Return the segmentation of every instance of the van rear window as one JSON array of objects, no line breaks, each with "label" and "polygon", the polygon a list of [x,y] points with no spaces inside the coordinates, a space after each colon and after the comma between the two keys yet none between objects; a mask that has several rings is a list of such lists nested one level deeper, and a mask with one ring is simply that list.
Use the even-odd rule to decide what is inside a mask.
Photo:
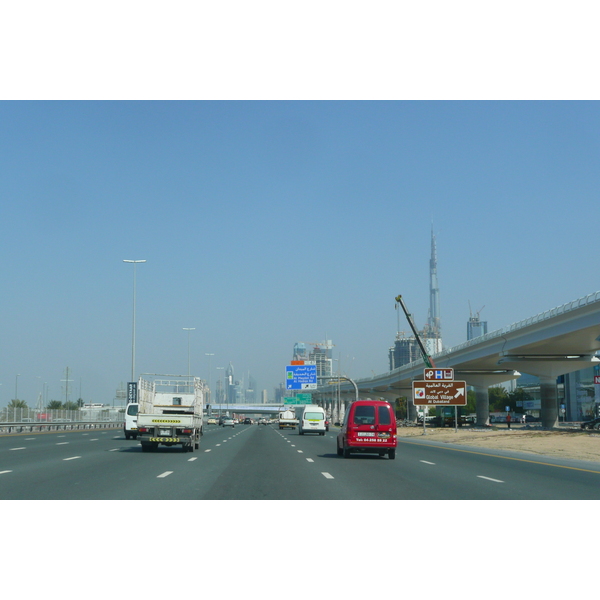
[{"label": "van rear window", "polygon": [[138,405],[136,404],[129,404],[127,408],[127,414],[131,416],[134,416],[138,414]]},{"label": "van rear window", "polygon": [[375,406],[356,406],[354,413],[354,424],[361,425],[370,425],[375,424]]},{"label": "van rear window", "polygon": [[308,420],[312,419],[313,420],[323,420],[324,418],[323,413],[315,412],[308,412],[304,414],[303,418]]},{"label": "van rear window", "polygon": [[390,409],[386,406],[379,406],[378,409],[379,424],[383,425],[387,425],[391,424]]}]

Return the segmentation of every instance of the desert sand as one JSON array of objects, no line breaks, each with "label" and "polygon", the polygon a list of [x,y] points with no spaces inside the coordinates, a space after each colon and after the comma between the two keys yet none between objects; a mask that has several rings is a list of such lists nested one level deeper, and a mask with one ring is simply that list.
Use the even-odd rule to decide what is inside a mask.
[{"label": "desert sand", "polygon": [[553,430],[545,430],[539,427],[512,425],[510,431],[503,425],[485,429],[470,427],[459,427],[457,431],[453,428],[438,428],[428,427],[424,436],[422,426],[406,427],[398,427],[398,438],[418,438],[467,446],[475,446],[501,450],[509,450],[530,453],[540,456],[557,457],[589,461],[600,462],[600,433],[593,431],[582,430],[574,426],[561,427]]}]

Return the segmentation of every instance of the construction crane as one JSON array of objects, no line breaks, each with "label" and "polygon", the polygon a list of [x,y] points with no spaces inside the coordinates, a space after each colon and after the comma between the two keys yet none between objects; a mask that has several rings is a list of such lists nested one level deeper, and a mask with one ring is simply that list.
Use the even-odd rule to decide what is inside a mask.
[{"label": "construction crane", "polygon": [[423,359],[426,364],[429,368],[436,368],[435,364],[433,360],[429,355],[426,350],[421,340],[412,318],[405,305],[401,295],[398,295],[395,299],[398,304],[400,304],[404,312],[418,344],[422,354]]}]

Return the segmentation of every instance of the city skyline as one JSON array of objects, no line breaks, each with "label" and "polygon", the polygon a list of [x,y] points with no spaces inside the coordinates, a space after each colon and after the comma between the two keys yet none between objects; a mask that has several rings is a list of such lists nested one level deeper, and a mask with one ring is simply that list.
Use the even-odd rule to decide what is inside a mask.
[{"label": "city skyline", "polygon": [[[356,380],[388,370],[387,350],[397,330],[394,298],[401,293],[419,328],[427,322],[430,305],[432,233],[436,250],[436,285],[439,289],[444,347],[464,342],[470,305],[484,306],[490,332],[598,290],[600,286],[580,259],[595,252],[594,214],[599,186],[600,105],[596,102],[114,102],[0,102],[4,222],[0,244],[12,259],[4,263],[3,278],[7,292],[0,300],[4,319],[0,351],[0,407],[13,399],[16,374],[20,398],[33,405],[45,383],[49,399],[60,399],[60,380],[68,366],[86,402],[112,403],[116,390],[131,377],[133,269],[122,260],[145,260],[136,270],[136,373],[186,374],[189,360],[192,374],[217,384],[217,369],[232,363],[271,395],[285,377],[291,346],[298,340],[333,339],[336,369]],[[576,235],[576,244],[557,242]]]}]

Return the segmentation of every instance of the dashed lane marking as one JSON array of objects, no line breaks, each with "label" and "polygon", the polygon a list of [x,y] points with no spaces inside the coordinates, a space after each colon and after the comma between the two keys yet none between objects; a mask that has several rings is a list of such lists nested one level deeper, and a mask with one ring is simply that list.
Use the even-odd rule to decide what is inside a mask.
[{"label": "dashed lane marking", "polygon": [[57,445],[66,445],[70,443],[68,442],[61,442],[59,443],[55,444]]},{"label": "dashed lane marking", "polygon": [[301,450],[296,451],[299,453],[303,453],[303,451]]},{"label": "dashed lane marking", "polygon": [[188,458],[188,462],[192,462],[197,460],[197,457],[193,457],[189,459]]},{"label": "dashed lane marking", "polygon": [[330,479],[334,479],[334,477],[330,474],[326,472],[322,472],[322,474],[325,478]]},{"label": "dashed lane marking", "polygon": [[423,460],[420,460],[420,462],[431,465],[435,465],[435,463]]},{"label": "dashed lane marking", "polygon": [[314,460],[310,458],[305,459],[309,462],[314,463]]},{"label": "dashed lane marking", "polygon": [[75,457],[71,457],[63,459],[64,461],[68,461],[78,459],[82,457],[80,456],[73,456]]},{"label": "dashed lane marking", "polygon": [[0,475],[3,474],[10,473],[13,471],[11,470],[3,470],[5,471],[0,471]]},{"label": "dashed lane marking", "polygon": [[172,471],[167,471],[163,473],[160,475],[156,477],[158,478],[164,478],[168,476],[174,472]]},{"label": "dashed lane marking", "polygon": [[24,447],[16,447],[18,448],[14,448],[8,449],[11,451],[20,450],[27,449]]},{"label": "dashed lane marking", "polygon": [[487,480],[498,483],[504,483],[504,481],[495,479],[489,477],[483,476],[476,476],[479,478]]},{"label": "dashed lane marking", "polygon": [[204,452],[206,453],[211,451],[211,449],[206,449]]}]

